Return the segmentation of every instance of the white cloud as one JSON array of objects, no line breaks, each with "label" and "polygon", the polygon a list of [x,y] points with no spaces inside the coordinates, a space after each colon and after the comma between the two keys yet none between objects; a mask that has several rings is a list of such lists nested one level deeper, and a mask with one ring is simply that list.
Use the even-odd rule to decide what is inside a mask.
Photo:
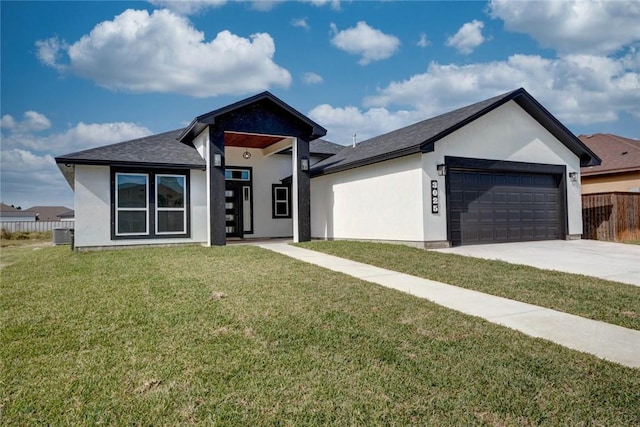
[{"label": "white cloud", "polygon": [[587,124],[615,120],[622,110],[640,117],[640,72],[636,69],[627,68],[625,64],[638,60],[639,52],[620,59],[586,55],[572,55],[556,59],[548,59],[532,55],[512,55],[508,60],[466,65],[442,65],[431,62],[426,73],[415,75],[403,82],[393,82],[386,87],[378,90],[378,94],[365,99],[364,106],[375,107],[394,105],[408,105],[432,115],[444,112],[471,102],[486,98],[521,87],[526,89],[562,121],[568,124]]},{"label": "white cloud", "polygon": [[15,148],[7,150],[3,147],[0,160],[0,179],[2,183],[2,201],[11,204],[25,208],[35,205],[64,205],[68,207],[73,207],[73,195],[71,190],[56,165],[53,157],[49,154],[38,155],[29,151]]},{"label": "white cloud", "polygon": [[24,121],[16,121],[11,115],[5,115],[2,119],[2,150],[0,154],[0,179],[2,183],[2,200],[23,206],[42,205],[50,204],[72,206],[73,196],[71,190],[55,164],[54,156],[149,135],[151,131],[144,127],[129,122],[98,123],[88,124],[81,122],[63,132],[56,132],[45,135],[35,134],[51,127],[51,123],[45,116],[33,111],[26,112]]},{"label": "white cloud", "polygon": [[[273,85],[288,87],[291,82],[290,72],[274,63],[275,43],[268,33],[255,33],[249,39],[237,36],[226,30],[217,34],[216,38],[207,43],[204,39],[204,33],[195,29],[186,18],[164,9],[154,11],[151,15],[146,11],[127,10],[110,21],[105,21],[95,26],[91,32],[67,47],[66,43],[49,41],[37,43],[39,58],[47,65],[94,81],[100,86],[111,89],[144,92],[175,93],[197,97],[204,97],[228,94],[236,95],[269,89]],[[52,63],[48,58],[57,58],[61,52],[50,52],[56,46],[68,56],[68,65],[57,61]]]},{"label": "white cloud", "polygon": [[491,17],[503,20],[506,30],[528,34],[543,46],[555,49],[563,54],[574,53],[606,54],[614,52],[626,45],[640,41],[640,2],[632,0],[612,1],[597,1],[567,0],[547,2],[531,1],[492,0],[489,6]]},{"label": "white cloud", "polygon": [[341,1],[339,0],[303,0],[301,1],[310,3],[315,6],[321,7],[326,5],[329,4],[333,10],[337,10],[336,11],[341,9]]},{"label": "white cloud", "polygon": [[302,28],[308,31],[310,27],[305,16],[304,18],[293,19],[291,20],[291,24],[293,27]]},{"label": "white cloud", "polygon": [[[381,134],[517,88],[523,87],[545,106],[550,112],[566,125],[586,125],[616,121],[622,112],[629,114],[640,120],[640,52],[633,52],[619,59],[590,55],[571,55],[557,59],[547,59],[533,55],[512,55],[508,60],[464,65],[443,65],[432,62],[425,73],[415,75],[404,81],[394,82],[378,90],[376,95],[365,98],[363,102],[364,110],[353,106],[339,107],[323,104],[312,109],[309,116],[329,129],[328,138],[344,144],[349,144],[351,134],[356,131],[360,140]],[[401,110],[393,111],[393,106],[401,106]]]},{"label": "white cloud", "polygon": [[359,142],[370,138],[408,125],[427,118],[421,112],[404,110],[392,112],[384,108],[371,108],[364,111],[354,106],[336,107],[326,104],[315,106],[308,114],[311,119],[320,123],[328,129],[327,138],[333,142],[348,145],[352,143],[352,136],[355,132]]},{"label": "white cloud", "polygon": [[65,66],[59,63],[62,51],[68,48],[68,47],[64,41],[60,41],[57,37],[52,37],[48,39],[37,41],[35,43],[37,50],[36,54],[39,60],[44,64],[60,71],[64,71]]},{"label": "white cloud", "polygon": [[0,122],[1,127],[15,133],[34,132],[45,130],[51,127],[51,121],[44,115],[34,111],[26,111],[23,116],[23,120],[17,121],[10,115],[4,115]]},{"label": "white cloud", "polygon": [[322,76],[312,72],[305,72],[303,76],[303,81],[307,84],[319,84],[324,82]]},{"label": "white cloud", "polygon": [[[76,151],[116,142],[142,137],[151,134],[150,130],[143,126],[128,122],[97,123],[89,124],[81,122],[63,132],[53,133],[46,135],[36,135],[35,133],[52,127],[50,121],[43,115],[33,111],[25,112],[25,120],[18,122],[7,114],[2,118],[3,128],[7,130],[7,134],[2,134],[3,148],[29,149],[38,152],[55,152],[59,154],[63,152]],[[10,121],[7,117],[13,120],[13,126],[3,126]]]},{"label": "white cloud", "polygon": [[178,14],[189,15],[199,13],[208,8],[215,8],[223,6],[227,3],[227,0],[149,0],[149,2],[155,6],[169,9]]},{"label": "white cloud", "polygon": [[454,36],[448,38],[446,42],[447,46],[453,47],[462,53],[466,54],[470,54],[474,49],[482,44],[486,40],[482,34],[482,30],[484,26],[483,22],[474,19],[472,22],[465,23]]},{"label": "white cloud", "polygon": [[427,37],[425,33],[420,33],[418,43],[417,41],[417,46],[422,47],[427,47],[431,44]]},{"label": "white cloud", "polygon": [[385,34],[379,30],[371,27],[363,21],[359,21],[356,26],[339,32],[335,24],[331,23],[331,29],[334,35],[330,42],[338,48],[351,54],[362,55],[359,64],[366,65],[373,61],[381,60],[389,58],[396,52],[400,45],[400,40],[395,36]]}]

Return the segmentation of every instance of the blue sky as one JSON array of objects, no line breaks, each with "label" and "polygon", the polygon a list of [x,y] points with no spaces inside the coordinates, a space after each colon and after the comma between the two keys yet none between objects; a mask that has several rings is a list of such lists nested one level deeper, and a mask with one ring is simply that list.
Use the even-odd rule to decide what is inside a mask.
[{"label": "blue sky", "polygon": [[266,89],[328,129],[327,139],[348,145],[354,132],[362,140],[522,86],[577,135],[604,132],[640,139],[640,1],[533,1],[446,2],[426,1],[216,1],[192,2],[155,0],[148,2],[11,2],[1,1],[1,202],[27,207],[35,205],[73,205],[73,193],[55,165],[54,156],[183,127],[195,117]]}]

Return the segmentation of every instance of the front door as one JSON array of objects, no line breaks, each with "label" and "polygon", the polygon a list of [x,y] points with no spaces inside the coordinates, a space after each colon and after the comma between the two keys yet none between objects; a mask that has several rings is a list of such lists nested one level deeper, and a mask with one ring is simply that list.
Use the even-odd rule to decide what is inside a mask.
[{"label": "front door", "polygon": [[239,183],[226,181],[225,200],[225,205],[226,211],[225,215],[226,221],[226,233],[227,237],[243,237],[243,218],[242,191],[242,187]]},{"label": "front door", "polygon": [[225,192],[226,220],[226,236],[243,238],[246,234],[253,234],[252,184],[252,168],[248,167],[229,167],[225,170],[226,184]]}]

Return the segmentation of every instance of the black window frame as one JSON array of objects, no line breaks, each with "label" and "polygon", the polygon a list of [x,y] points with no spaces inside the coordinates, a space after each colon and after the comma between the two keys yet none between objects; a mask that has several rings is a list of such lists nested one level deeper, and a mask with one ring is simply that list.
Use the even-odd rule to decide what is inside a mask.
[{"label": "black window frame", "polygon": [[[123,167],[110,167],[110,194],[111,216],[111,240],[140,240],[186,238],[191,238],[191,213],[190,190],[190,169],[166,169]],[[117,192],[116,179],[117,174],[143,174],[147,176],[148,187],[147,196],[147,234],[135,234],[117,235],[116,192]],[[156,226],[157,210],[156,201],[157,197],[156,190],[156,175],[176,175],[185,177],[185,233],[156,233]]]},{"label": "black window frame", "polygon": [[[272,184],[272,219],[288,219],[292,218],[292,208],[291,185],[285,184]],[[276,191],[283,188],[287,190],[287,215],[281,215],[277,214],[277,209],[276,207],[277,203],[283,203],[276,199]]]}]

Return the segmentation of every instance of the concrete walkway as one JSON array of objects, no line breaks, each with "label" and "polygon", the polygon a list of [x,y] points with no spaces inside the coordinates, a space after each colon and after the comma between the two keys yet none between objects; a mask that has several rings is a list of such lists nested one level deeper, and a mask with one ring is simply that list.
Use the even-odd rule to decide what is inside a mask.
[{"label": "concrete walkway", "polygon": [[531,336],[546,339],[572,349],[592,354],[600,358],[634,368],[640,368],[640,331],[625,328],[541,307],[454,286],[384,269],[305,249],[279,242],[258,244],[258,246],[300,260],[419,297],[427,299],[437,304],[517,330]]}]

